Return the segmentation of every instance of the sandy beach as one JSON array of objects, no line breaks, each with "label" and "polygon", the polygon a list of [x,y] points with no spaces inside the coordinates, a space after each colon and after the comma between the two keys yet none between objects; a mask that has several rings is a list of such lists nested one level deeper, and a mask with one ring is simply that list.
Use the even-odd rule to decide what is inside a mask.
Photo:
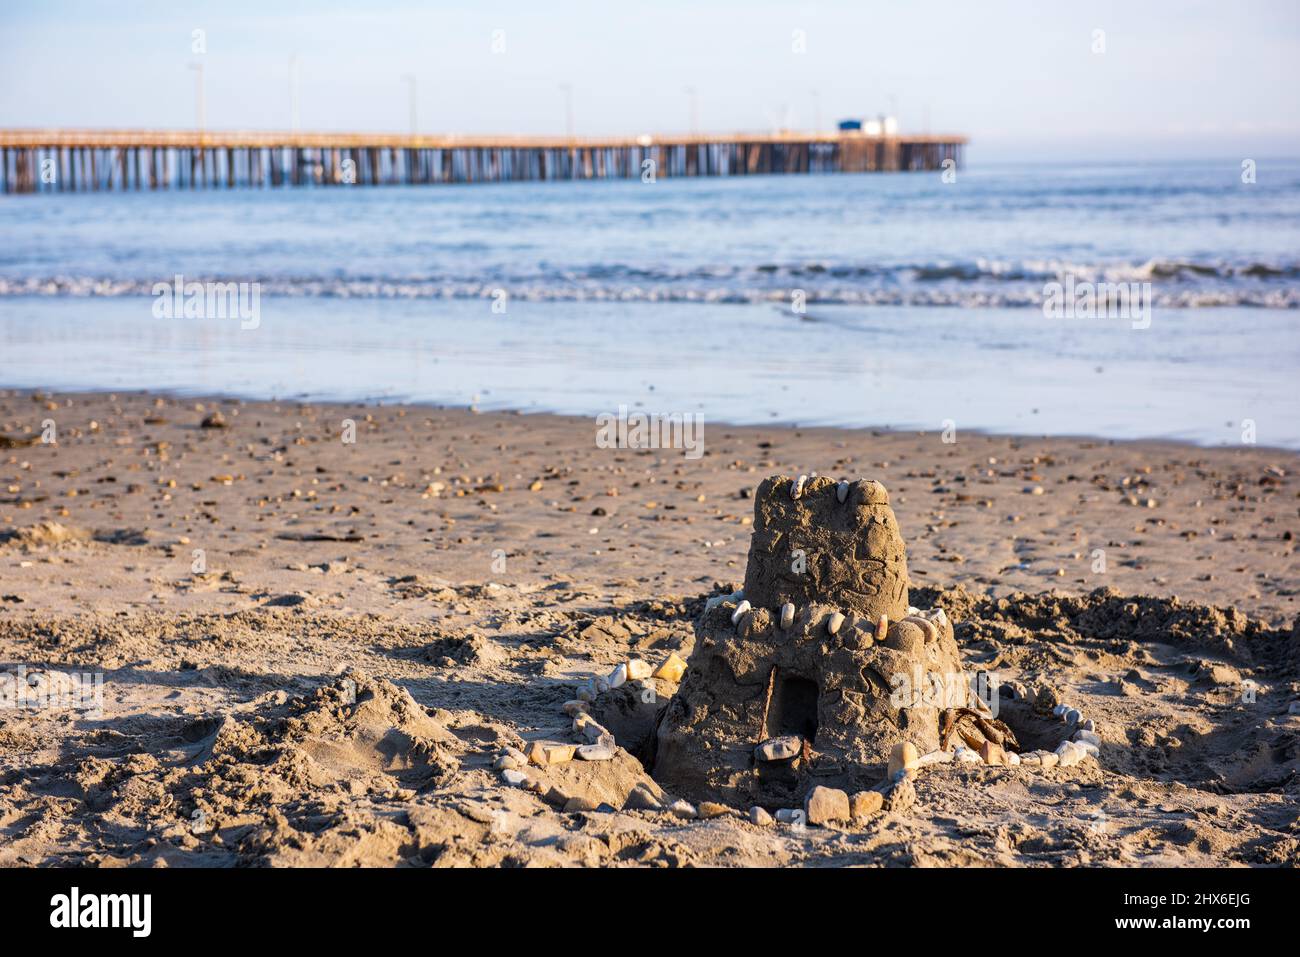
[{"label": "sandy beach", "polygon": [[[0,667],[47,691],[70,673],[103,673],[103,713],[44,707],[0,708],[0,864],[194,865],[336,864],[737,866],[795,864],[1028,866],[1296,864],[1300,715],[1287,711],[1300,696],[1296,453],[1254,446],[1204,448],[1166,443],[882,431],[705,426],[704,453],[597,448],[594,419],[410,406],[244,402],[131,394],[39,394],[0,392]],[[635,655],[657,665],[673,653],[688,660],[705,600],[740,587],[749,546],[755,488],[765,476],[810,474],[883,482],[907,544],[913,603],[947,611],[969,666],[1055,692],[1098,722],[1100,755],[1071,769],[936,765],[916,778],[916,804],[839,827],[756,826],[740,807],[695,820],[623,806],[635,786],[658,787],[635,755],[529,769],[537,790],[504,784],[500,756],[539,740],[568,741],[570,720],[560,709],[583,683]]]}]

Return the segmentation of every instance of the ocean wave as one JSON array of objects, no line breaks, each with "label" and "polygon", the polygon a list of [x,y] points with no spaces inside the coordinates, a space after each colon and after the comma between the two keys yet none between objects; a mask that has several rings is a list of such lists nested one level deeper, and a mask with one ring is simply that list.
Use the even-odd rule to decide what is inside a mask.
[{"label": "ocean wave", "polygon": [[[492,299],[504,289],[511,299],[527,302],[694,303],[789,303],[793,293],[788,287],[717,285],[691,286],[681,282],[610,285],[589,282],[560,285],[553,283],[513,282],[499,283],[387,280],[251,280],[242,277],[202,277],[205,282],[260,282],[260,294],[335,299]],[[1033,282],[1017,286],[912,286],[824,287],[802,290],[807,303],[849,306],[947,306],[971,308],[1038,308],[1043,306],[1043,285]],[[1152,286],[1152,304],[1166,308],[1199,308],[1241,306],[1287,309],[1300,308],[1300,286],[1220,286],[1196,287]],[[79,296],[83,297],[151,295],[155,282],[144,280],[110,280],[98,277],[50,277],[0,281],[0,296]]]},{"label": "ocean wave", "polygon": [[[562,268],[541,264],[531,271],[487,280],[452,277],[185,275],[186,281],[259,283],[261,295],[341,299],[471,299],[496,297],[503,289],[513,299],[525,301],[720,303],[790,302],[797,290],[809,304],[989,307],[1041,307],[1045,283],[1151,283],[1152,303],[1163,308],[1250,307],[1300,309],[1300,265],[1293,263],[1244,262],[1234,263],[1153,258],[1139,263],[1082,264],[1052,260],[997,261],[987,260],[892,264],[812,262],[678,268],[609,264]],[[101,276],[0,276],[0,297],[35,296],[112,297],[151,295],[157,282],[171,283],[174,277],[132,278]]]}]

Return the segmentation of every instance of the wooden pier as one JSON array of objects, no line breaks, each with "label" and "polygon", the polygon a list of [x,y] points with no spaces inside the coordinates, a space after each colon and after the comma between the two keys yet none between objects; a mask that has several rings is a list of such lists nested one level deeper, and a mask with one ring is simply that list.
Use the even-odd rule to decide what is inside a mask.
[{"label": "wooden pier", "polygon": [[368,134],[95,130],[0,130],[0,184],[5,193],[83,192],[109,190],[252,188],[299,186],[435,184],[546,180],[616,179],[927,170],[961,167],[965,136],[875,136],[859,132],[842,132],[614,137],[435,136]]}]

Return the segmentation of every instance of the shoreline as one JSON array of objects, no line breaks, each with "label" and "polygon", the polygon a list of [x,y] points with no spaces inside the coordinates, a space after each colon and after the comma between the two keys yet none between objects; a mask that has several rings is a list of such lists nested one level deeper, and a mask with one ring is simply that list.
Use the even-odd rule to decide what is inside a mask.
[{"label": "shoreline", "polygon": [[[280,406],[291,405],[361,409],[399,408],[437,413],[531,417],[561,420],[575,425],[589,423],[594,434],[599,427],[598,416],[617,414],[606,409],[588,414],[484,403],[445,403],[404,396],[374,396],[352,400],[311,396],[272,396],[223,390],[155,388],[112,389],[104,388],[63,390],[40,387],[19,387],[0,384],[0,400],[11,397],[56,396],[74,400],[106,400],[112,397],[146,399],[161,398],[175,402],[214,405]],[[960,435],[989,440],[1088,443],[1114,446],[1141,445],[1187,451],[1214,451],[1251,450],[1300,461],[1300,449],[1265,443],[1204,443],[1188,438],[1161,436],[1109,436],[1085,433],[1039,433],[971,427],[960,428]],[[704,429],[802,431],[812,430],[850,434],[869,433],[873,436],[939,436],[943,428],[925,429],[876,424],[846,425],[774,418],[761,424],[704,417]],[[629,412],[694,415],[697,411],[658,412],[639,400],[635,406],[624,403]]]},{"label": "shoreline", "polygon": [[1300,420],[1291,401],[1294,349],[1288,314],[1278,310],[1160,313],[1145,332],[1088,321],[1047,319],[1031,310],[814,306],[808,318],[772,306],[627,303],[536,304],[511,299],[508,315],[495,315],[489,300],[266,300],[256,329],[240,329],[241,321],[155,319],[148,300],[110,297],[83,302],[25,299],[0,306],[0,340],[9,360],[3,379],[11,388],[122,392],[145,388],[196,398],[221,392],[255,401],[278,395],[308,401],[377,401],[594,415],[626,405],[660,411],[705,414],[710,422],[933,429],[953,420],[958,428],[1012,435],[1096,436],[1195,443],[1206,448],[1241,442],[1246,423],[1257,423],[1256,440],[1280,448],[1300,448]]}]

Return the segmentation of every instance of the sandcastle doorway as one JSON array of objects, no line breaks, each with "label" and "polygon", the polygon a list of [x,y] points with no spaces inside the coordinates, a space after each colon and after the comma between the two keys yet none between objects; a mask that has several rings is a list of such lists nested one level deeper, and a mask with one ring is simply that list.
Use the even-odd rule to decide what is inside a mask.
[{"label": "sandcastle doorway", "polygon": [[818,716],[820,689],[816,682],[793,674],[783,673],[774,666],[770,697],[767,706],[762,738],[769,739],[787,736],[797,736],[810,744],[815,743],[818,726]]}]

